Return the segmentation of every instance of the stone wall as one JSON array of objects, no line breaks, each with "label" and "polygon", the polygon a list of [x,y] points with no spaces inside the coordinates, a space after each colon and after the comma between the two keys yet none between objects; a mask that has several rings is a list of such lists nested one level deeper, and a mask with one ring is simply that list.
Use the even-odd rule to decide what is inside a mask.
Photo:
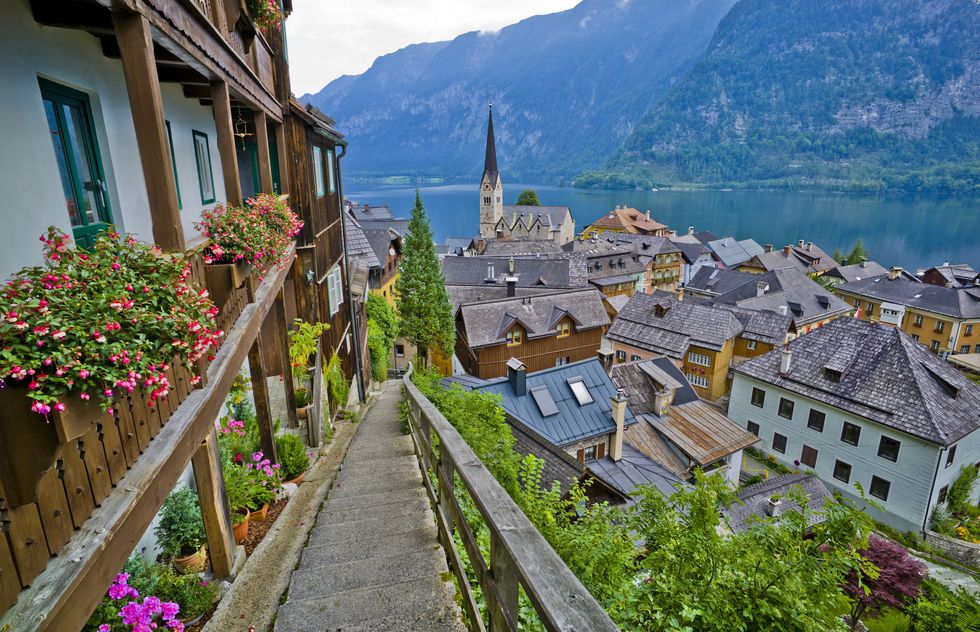
[{"label": "stone wall", "polygon": [[980,544],[974,544],[957,539],[948,537],[930,530],[925,531],[925,539],[928,544],[942,551],[947,556],[969,567],[976,568],[980,568]]}]

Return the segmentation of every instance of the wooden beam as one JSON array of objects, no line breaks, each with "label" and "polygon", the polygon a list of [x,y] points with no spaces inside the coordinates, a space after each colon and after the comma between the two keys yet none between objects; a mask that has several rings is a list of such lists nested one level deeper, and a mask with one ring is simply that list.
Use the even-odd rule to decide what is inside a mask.
[{"label": "wooden beam", "polygon": [[261,191],[267,193],[274,193],[271,164],[271,160],[267,119],[266,115],[261,111],[256,111],[253,114],[256,133],[259,174]]},{"label": "wooden beam", "polygon": [[122,58],[122,62],[150,209],[154,242],[164,250],[170,252],[183,252],[186,248],[180,215],[173,166],[165,124],[161,92],[156,69],[149,23],[141,14],[115,10],[112,17]]},{"label": "wooden beam", "polygon": [[287,411],[287,423],[290,428],[299,427],[296,409],[295,388],[292,373],[292,367],[289,354],[289,337],[285,305],[285,291],[281,289],[273,310],[273,315],[275,319],[275,327],[283,361],[282,375]]},{"label": "wooden beam", "polygon": [[[61,552],[19,597],[18,602],[0,618],[0,629],[22,632],[76,630],[82,627],[133,550],[192,458],[223,408],[227,395],[286,277],[287,269],[273,268],[257,291],[254,302],[246,306],[209,367],[207,386],[189,395],[119,484]],[[295,252],[291,246],[284,257],[287,268]]]},{"label": "wooden beam", "polygon": [[290,194],[290,166],[287,157],[290,156],[290,151],[287,146],[286,135],[286,126],[283,122],[275,125],[275,138],[277,146],[277,152],[280,180],[280,194]]},{"label": "wooden beam", "polygon": [[195,84],[205,86],[209,86],[210,82],[208,78],[193,68],[187,67],[182,68],[166,66],[158,69],[159,82],[167,83]]},{"label": "wooden beam", "polygon": [[264,455],[274,463],[278,463],[273,422],[269,400],[267,374],[262,351],[261,338],[256,338],[248,352],[248,358],[252,387],[252,391],[259,431],[261,448]]},{"label": "wooden beam", "polygon": [[34,19],[39,24],[46,26],[80,29],[94,33],[109,34],[113,33],[113,22],[107,10],[103,7],[96,4],[77,2],[65,2],[61,0],[31,0],[31,7]]},{"label": "wooden beam", "polygon": [[210,86],[206,84],[182,84],[182,89],[184,97],[190,99],[208,100],[210,102],[212,95]]},{"label": "wooden beam", "polygon": [[216,430],[212,424],[210,431],[192,458],[192,462],[202,516],[207,536],[208,550],[213,574],[216,579],[230,578],[234,568],[236,545],[234,538],[230,513],[222,475]]},{"label": "wooden beam", "polygon": [[239,175],[229,91],[226,82],[211,82],[211,90],[217,135],[218,146],[221,162],[225,188],[225,193],[228,204],[235,206],[239,206],[243,203]]}]

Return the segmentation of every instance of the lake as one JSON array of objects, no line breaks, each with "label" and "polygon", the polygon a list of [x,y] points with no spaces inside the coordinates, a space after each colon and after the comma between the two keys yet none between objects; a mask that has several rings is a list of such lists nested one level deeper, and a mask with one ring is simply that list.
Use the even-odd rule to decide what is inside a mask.
[{"label": "lake", "polygon": [[[618,204],[651,211],[652,217],[683,234],[691,226],[723,236],[751,238],[763,245],[774,244],[777,248],[799,240],[812,241],[830,253],[838,247],[846,253],[859,238],[873,258],[886,267],[898,265],[910,270],[948,262],[969,263],[980,270],[980,197],[877,196],[810,192],[768,191],[606,191],[505,183],[505,204],[514,204],[521,190],[534,187],[542,204],[570,207],[579,231]],[[479,233],[478,193],[475,185],[419,186],[437,243],[450,236],[471,236]],[[350,184],[344,196],[355,201],[375,205],[389,205],[397,217],[408,217],[414,203],[415,187],[382,185]]]}]

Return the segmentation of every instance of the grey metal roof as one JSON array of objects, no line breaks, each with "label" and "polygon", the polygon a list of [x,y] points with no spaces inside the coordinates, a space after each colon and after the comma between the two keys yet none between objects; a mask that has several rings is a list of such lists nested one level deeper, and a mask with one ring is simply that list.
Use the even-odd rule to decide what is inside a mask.
[{"label": "grey metal roof", "polygon": [[756,255],[764,253],[764,248],[752,239],[736,240],[732,237],[726,237],[711,241],[705,244],[718,258],[725,266],[732,268],[748,260]]},{"label": "grey metal roof", "polygon": [[865,297],[872,298],[958,318],[980,318],[980,288],[972,287],[950,288],[912,281],[901,277],[890,279],[886,275],[848,282],[837,286],[837,290]]},{"label": "grey metal roof", "polygon": [[345,213],[345,245],[348,256],[364,262],[367,268],[380,267],[381,263],[376,256],[358,221],[349,213]]},{"label": "grey metal roof", "polygon": [[592,287],[579,290],[569,290],[512,297],[475,303],[464,303],[459,306],[470,347],[477,348],[505,342],[506,327],[515,322],[520,322],[527,332],[527,338],[531,339],[555,335],[554,326],[555,309],[561,310],[573,320],[576,332],[609,325],[609,319],[604,307],[601,293]]},{"label": "grey metal roof", "polygon": [[839,266],[825,273],[829,277],[841,278],[846,282],[856,281],[866,278],[887,274],[888,270],[874,261],[866,261],[861,263],[850,265]]},{"label": "grey metal roof", "polygon": [[403,237],[407,236],[408,232],[408,227],[410,220],[406,219],[386,219],[384,220],[360,220],[361,225],[364,230],[377,229],[390,229],[395,231]]},{"label": "grey metal roof", "polygon": [[393,215],[389,206],[385,205],[377,206],[371,206],[367,203],[363,204],[352,203],[350,207],[354,217],[360,221],[381,220],[386,220],[393,219]]},{"label": "grey metal roof", "polygon": [[720,239],[720,237],[709,231],[700,231],[693,234],[701,243],[706,245],[710,242],[715,241]]},{"label": "grey metal roof", "polygon": [[487,239],[481,255],[492,256],[527,255],[534,256],[539,254],[545,256],[561,252],[561,247],[553,241],[547,240],[505,239]]},{"label": "grey metal roof", "polygon": [[[781,349],[736,365],[735,372],[799,394],[939,445],[947,446],[980,428],[980,387],[897,328],[853,319],[838,319],[792,342],[791,368],[786,374],[779,372]],[[843,375],[836,382],[826,369],[833,369]]]},{"label": "grey metal roof", "polygon": [[444,389],[449,389],[454,385],[458,385],[464,390],[471,390],[478,387],[484,386],[490,382],[487,380],[464,373],[442,378],[439,382]]},{"label": "grey metal roof", "polygon": [[[786,315],[791,316],[797,328],[806,324],[849,313],[854,308],[796,268],[784,268],[770,271],[754,277],[755,283],[746,283],[722,295],[715,297],[714,302],[720,304],[732,304],[748,309],[769,311],[779,313],[781,307],[786,308]],[[760,283],[765,288],[761,295],[759,291]]]},{"label": "grey metal roof", "polygon": [[[615,432],[616,427],[611,415],[611,398],[618,392],[597,358],[526,374],[527,393],[521,397],[515,394],[506,377],[492,380],[483,385],[474,386],[474,390],[498,394],[502,399],[501,403],[506,413],[528,426],[556,446],[564,446],[585,439]],[[540,386],[546,387],[558,409],[557,415],[543,416],[531,394],[531,390]],[[581,378],[593,399],[592,403],[580,406],[568,384],[571,378]],[[624,420],[627,427],[636,422],[632,414],[628,409]]]},{"label": "grey metal roof", "polygon": [[686,485],[682,479],[632,446],[624,443],[621,461],[614,461],[608,457],[587,462],[586,466],[593,475],[618,490],[629,499],[630,505],[636,501],[633,497],[640,485],[652,486],[668,497],[677,491],[677,487]]},{"label": "grey metal roof", "polygon": [[823,518],[821,511],[828,501],[832,501],[832,496],[816,475],[796,473],[779,476],[741,489],[738,493],[739,500],[728,506],[723,512],[730,528],[735,533],[740,533],[769,518],[767,511],[770,498],[775,498],[781,501],[776,517],[790,511],[800,511],[799,505],[785,496],[795,488],[801,489],[807,500],[807,507],[815,512],[810,515],[810,525],[820,523]]},{"label": "grey metal roof", "polygon": [[730,311],[687,301],[682,301],[667,297],[636,293],[618,314],[606,335],[610,339],[636,346],[676,358],[682,358],[691,344],[719,351],[730,340],[742,332],[743,326]]},{"label": "grey metal roof", "polygon": [[399,251],[401,247],[402,235],[389,228],[381,228],[379,229],[363,229],[364,234],[372,250],[382,266],[387,259],[389,251],[392,247],[392,242],[395,242],[395,249]]},{"label": "grey metal roof", "polygon": [[727,293],[744,285],[756,281],[758,276],[743,272],[707,266],[702,266],[686,285],[685,289],[691,291],[708,295],[715,296]]},{"label": "grey metal roof", "polygon": [[[531,258],[513,258],[513,272],[509,272],[511,265],[511,259],[504,257],[477,256],[479,257],[447,257],[443,259],[441,269],[446,283],[458,285],[498,285],[506,287],[506,279],[510,277],[516,278],[518,287],[550,287],[554,288],[581,287],[586,285],[587,279],[579,273],[578,262],[570,258],[545,259]],[[490,275],[491,267],[493,273],[492,282]]]}]

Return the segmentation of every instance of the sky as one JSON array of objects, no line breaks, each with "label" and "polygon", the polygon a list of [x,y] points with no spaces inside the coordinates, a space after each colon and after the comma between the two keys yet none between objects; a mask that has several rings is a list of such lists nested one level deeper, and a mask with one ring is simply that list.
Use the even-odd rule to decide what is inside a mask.
[{"label": "sky", "polygon": [[359,74],[368,69],[376,58],[414,43],[442,41],[473,30],[494,31],[528,17],[564,10],[576,5],[580,0],[293,0],[293,12],[286,23],[292,90],[297,96],[317,91],[334,79],[345,74]]}]

